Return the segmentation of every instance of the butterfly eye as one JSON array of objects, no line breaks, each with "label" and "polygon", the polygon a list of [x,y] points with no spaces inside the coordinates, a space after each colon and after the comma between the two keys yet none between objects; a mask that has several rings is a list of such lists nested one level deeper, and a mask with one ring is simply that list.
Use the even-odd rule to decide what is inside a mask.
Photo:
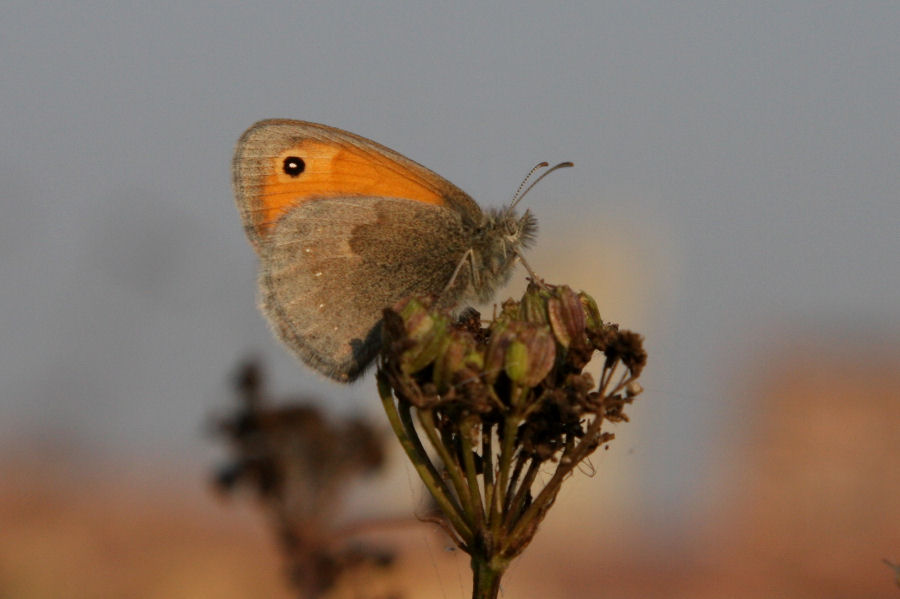
[{"label": "butterfly eye", "polygon": [[292,177],[298,177],[305,169],[305,163],[302,158],[295,156],[289,156],[284,159],[283,166],[283,172]]}]

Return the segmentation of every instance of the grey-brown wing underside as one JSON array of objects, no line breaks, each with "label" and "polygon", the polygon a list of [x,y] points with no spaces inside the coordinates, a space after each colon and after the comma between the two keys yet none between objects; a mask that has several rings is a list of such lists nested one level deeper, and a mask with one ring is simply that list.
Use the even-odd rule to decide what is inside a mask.
[{"label": "grey-brown wing underside", "polygon": [[471,242],[458,214],[451,209],[403,199],[362,197],[308,201],[281,218],[262,250],[260,283],[262,308],[279,337],[305,362],[322,373],[341,381],[353,380],[361,374],[377,353],[380,342],[380,324],[383,309],[412,294],[436,294],[443,291]]}]

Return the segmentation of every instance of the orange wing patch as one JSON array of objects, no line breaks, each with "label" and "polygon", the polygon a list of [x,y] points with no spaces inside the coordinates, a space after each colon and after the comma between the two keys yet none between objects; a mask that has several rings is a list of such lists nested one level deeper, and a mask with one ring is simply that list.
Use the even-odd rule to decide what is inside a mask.
[{"label": "orange wing patch", "polygon": [[[248,189],[250,202],[246,208],[250,215],[256,238],[263,239],[281,216],[292,208],[306,201],[347,196],[370,196],[404,198],[431,204],[441,205],[446,203],[439,187],[390,159],[362,148],[346,144],[328,143],[316,140],[304,140],[274,156],[265,157],[260,164],[262,172],[257,180],[258,189]],[[284,165],[292,158],[303,160],[303,171],[294,175],[287,173]]]}]

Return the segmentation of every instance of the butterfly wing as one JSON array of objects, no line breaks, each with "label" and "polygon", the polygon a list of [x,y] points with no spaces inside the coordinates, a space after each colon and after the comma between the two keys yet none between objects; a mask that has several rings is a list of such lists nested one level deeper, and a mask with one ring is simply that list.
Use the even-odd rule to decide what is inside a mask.
[{"label": "butterfly wing", "polygon": [[373,141],[342,130],[314,123],[290,120],[265,120],[255,124],[244,133],[238,142],[232,164],[233,182],[237,203],[248,237],[258,252],[280,218],[305,202],[323,199],[357,196],[403,198],[430,205],[445,206],[460,213],[464,220],[478,225],[481,218],[481,209],[465,192],[427,168]]},{"label": "butterfly wing", "polygon": [[337,380],[349,381],[359,376],[377,353],[380,341],[380,324],[383,309],[410,295],[442,293],[472,241],[471,230],[455,210],[407,199],[356,196],[323,201],[301,202],[272,225],[260,253],[262,269],[260,280],[262,307],[277,334],[290,349],[313,368]]}]

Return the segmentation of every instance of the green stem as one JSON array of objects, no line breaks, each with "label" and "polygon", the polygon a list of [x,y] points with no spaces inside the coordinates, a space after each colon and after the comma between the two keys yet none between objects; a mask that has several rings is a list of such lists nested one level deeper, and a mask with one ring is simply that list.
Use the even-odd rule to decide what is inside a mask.
[{"label": "green stem", "polygon": [[515,495],[511,500],[506,510],[506,515],[504,521],[504,527],[508,530],[512,530],[517,523],[521,514],[530,490],[539,471],[540,463],[538,460],[532,459],[530,463],[524,479],[519,486]]},{"label": "green stem", "polygon": [[394,400],[390,387],[379,380],[379,393],[390,424],[402,447],[422,480],[446,517],[463,540],[467,546],[471,546],[473,539],[473,532],[461,514],[462,510],[454,501],[449,491],[443,483],[434,467],[428,459],[423,447],[413,431],[412,436],[408,435]]},{"label": "green stem", "polygon": [[484,495],[484,506],[486,519],[490,521],[493,511],[494,491],[495,493],[494,474],[493,449],[492,447],[493,425],[486,423],[482,423],[482,452]]},{"label": "green stem", "polygon": [[503,507],[504,514],[506,512],[505,520],[509,520],[509,509],[518,488],[519,479],[525,462],[529,459],[521,450],[516,457],[512,473],[510,477],[507,490],[505,494],[505,503]]},{"label": "green stem", "polygon": [[463,465],[465,473],[470,496],[470,501],[474,513],[475,519],[473,523],[473,527],[478,529],[482,528],[486,517],[486,507],[483,503],[477,476],[477,469],[475,464],[473,448],[469,437],[471,421],[467,419],[462,422],[459,428],[459,438],[461,442],[461,449]]},{"label": "green stem", "polygon": [[529,536],[528,531],[536,530],[534,524],[535,518],[539,523],[546,512],[554,502],[563,481],[574,469],[591,451],[591,441],[598,436],[604,419],[598,415],[588,428],[581,440],[577,442],[571,439],[567,439],[566,448],[558,463],[557,469],[510,532],[508,539],[513,543],[518,544],[531,539],[524,539],[523,536]]},{"label": "green stem", "polygon": [[506,496],[508,492],[511,462],[515,453],[515,439],[518,427],[518,417],[512,414],[508,414],[505,419],[503,437],[500,448],[498,481],[495,487],[491,523],[492,534],[496,537],[500,532],[503,519],[502,509],[507,503]]},{"label": "green stem", "polygon": [[434,414],[430,410],[422,409],[415,410],[423,431],[443,463],[453,485],[463,512],[463,517],[467,522],[466,528],[471,531],[476,521],[475,511],[476,507],[472,505],[471,498],[465,479],[459,465],[439,436],[437,427],[434,420]]},{"label": "green stem", "polygon": [[499,596],[500,584],[502,576],[509,562],[495,563],[499,560],[491,560],[481,555],[473,554],[471,561],[471,565],[473,572],[473,586],[472,599],[495,599]]}]

